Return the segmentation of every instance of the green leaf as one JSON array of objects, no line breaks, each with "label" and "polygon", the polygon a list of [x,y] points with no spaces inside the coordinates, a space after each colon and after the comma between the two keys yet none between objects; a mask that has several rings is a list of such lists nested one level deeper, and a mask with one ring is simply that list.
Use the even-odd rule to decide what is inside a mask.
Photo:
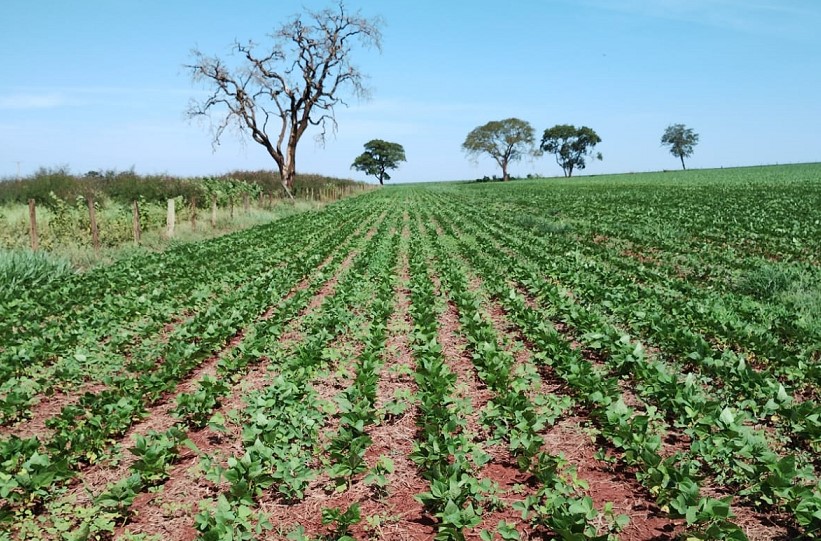
[{"label": "green leaf", "polygon": [[732,412],[731,408],[727,407],[722,410],[719,419],[727,426],[731,426],[735,424],[735,418]]}]

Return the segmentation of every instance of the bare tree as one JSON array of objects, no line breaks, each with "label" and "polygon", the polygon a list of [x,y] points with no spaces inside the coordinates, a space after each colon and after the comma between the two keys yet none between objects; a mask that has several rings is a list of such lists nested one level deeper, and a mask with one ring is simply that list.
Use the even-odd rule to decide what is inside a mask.
[{"label": "bare tree", "polygon": [[295,174],[296,147],[309,126],[318,126],[317,140],[324,143],[329,128],[335,132],[337,128],[334,108],[339,104],[347,106],[342,97],[348,91],[359,97],[367,96],[363,74],[350,62],[355,45],[381,49],[381,19],[365,19],[358,13],[349,14],[341,1],[333,8],[296,15],[268,37],[272,40],[271,46],[263,47],[251,41],[234,43],[231,56],[240,59],[235,65],[229,65],[223,58],[207,56],[198,50],[192,50],[193,63],[187,66],[194,82],[204,82],[209,89],[208,97],[202,101],[192,100],[187,113],[189,118],[207,117],[211,119],[213,134],[212,144],[216,147],[227,128],[236,127],[240,133],[249,135],[253,141],[263,146],[278,166],[281,184],[291,198]]}]

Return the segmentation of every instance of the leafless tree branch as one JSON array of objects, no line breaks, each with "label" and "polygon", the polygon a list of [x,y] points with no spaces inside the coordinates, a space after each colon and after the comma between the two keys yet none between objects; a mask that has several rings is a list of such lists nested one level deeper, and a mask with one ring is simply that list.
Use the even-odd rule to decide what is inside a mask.
[{"label": "leafless tree branch", "polygon": [[323,143],[329,128],[336,132],[335,106],[347,106],[342,94],[350,92],[359,97],[366,97],[365,76],[350,62],[356,45],[381,49],[381,19],[365,19],[358,13],[349,14],[341,1],[332,8],[296,15],[270,35],[272,42],[266,49],[252,42],[233,44],[233,56],[240,60],[230,68],[222,58],[208,56],[197,50],[192,51],[193,62],[185,67],[190,70],[192,80],[208,87],[209,93],[203,101],[193,101],[186,112],[189,118],[210,118],[212,125],[212,144],[216,147],[227,128],[235,127],[263,146],[278,166],[283,187],[290,194],[295,175],[296,148],[305,131],[312,126],[320,128],[316,139]]}]

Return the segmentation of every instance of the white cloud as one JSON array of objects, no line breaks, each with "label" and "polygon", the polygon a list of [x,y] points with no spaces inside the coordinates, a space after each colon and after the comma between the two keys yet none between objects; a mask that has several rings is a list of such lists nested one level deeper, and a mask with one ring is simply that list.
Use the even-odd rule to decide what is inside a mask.
[{"label": "white cloud", "polygon": [[65,98],[59,94],[12,94],[14,95],[0,96],[0,110],[17,110],[40,109],[50,109],[59,107],[66,104]]}]

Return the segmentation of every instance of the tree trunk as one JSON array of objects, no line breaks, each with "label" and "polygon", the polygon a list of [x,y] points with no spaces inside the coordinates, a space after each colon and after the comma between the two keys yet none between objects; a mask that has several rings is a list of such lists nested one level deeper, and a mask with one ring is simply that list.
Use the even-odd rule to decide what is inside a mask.
[{"label": "tree trunk", "polygon": [[286,193],[293,203],[294,199],[293,190],[295,178],[295,169],[293,156],[291,159],[279,167],[280,171],[281,183]]},{"label": "tree trunk", "polygon": [[292,202],[294,201],[294,196],[288,186],[287,182],[283,181],[282,180],[281,184],[286,193]]},{"label": "tree trunk", "polygon": [[504,182],[508,181],[509,177],[507,169],[507,164],[506,162],[502,164],[503,179],[503,183]]},{"label": "tree trunk", "polygon": [[684,156],[682,155],[680,155],[680,158],[683,170],[686,170],[686,168],[684,160]]},{"label": "tree trunk", "polygon": [[283,188],[288,196],[293,202],[294,198],[293,191],[293,187],[295,176],[295,172],[286,170],[282,172],[281,177],[282,179],[281,184]]}]

